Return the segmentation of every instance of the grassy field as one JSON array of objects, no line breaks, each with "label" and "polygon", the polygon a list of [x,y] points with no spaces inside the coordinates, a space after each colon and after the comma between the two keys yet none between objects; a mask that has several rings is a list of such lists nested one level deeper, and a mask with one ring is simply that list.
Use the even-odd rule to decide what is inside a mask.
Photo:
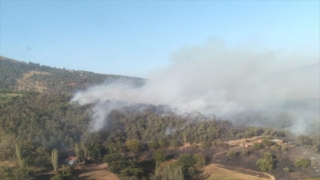
[{"label": "grassy field", "polygon": [[202,172],[203,178],[204,176],[206,180],[271,180],[268,178],[263,178],[256,176],[249,175],[237,172],[222,168],[216,165],[212,164],[209,165],[204,168],[203,174]]}]

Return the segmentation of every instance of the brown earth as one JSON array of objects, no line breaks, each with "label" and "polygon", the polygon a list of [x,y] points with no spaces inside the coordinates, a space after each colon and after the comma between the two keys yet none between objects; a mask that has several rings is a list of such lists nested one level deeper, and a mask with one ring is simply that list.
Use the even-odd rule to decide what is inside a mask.
[{"label": "brown earth", "polygon": [[215,180],[274,180],[276,179],[272,176],[268,174],[263,173],[250,170],[241,168],[238,169],[233,167],[226,167],[221,165],[215,164],[208,164],[204,169],[202,173],[202,178],[200,179]]},{"label": "brown earth", "polygon": [[79,180],[119,180],[119,178],[113,173],[107,170],[108,167],[106,163],[94,163],[92,164],[78,164],[75,169],[76,171],[76,176],[77,176]]}]

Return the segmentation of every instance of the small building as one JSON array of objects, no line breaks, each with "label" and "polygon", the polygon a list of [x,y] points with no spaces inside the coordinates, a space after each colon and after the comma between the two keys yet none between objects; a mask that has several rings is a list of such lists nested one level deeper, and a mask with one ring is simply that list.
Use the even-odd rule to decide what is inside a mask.
[{"label": "small building", "polygon": [[72,165],[76,164],[80,162],[78,158],[79,157],[73,156],[71,156],[67,158],[64,162],[66,164]]}]

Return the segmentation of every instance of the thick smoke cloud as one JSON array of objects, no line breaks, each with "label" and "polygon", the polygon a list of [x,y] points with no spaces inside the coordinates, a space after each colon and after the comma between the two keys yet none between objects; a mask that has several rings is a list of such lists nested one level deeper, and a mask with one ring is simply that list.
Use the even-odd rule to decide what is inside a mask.
[{"label": "thick smoke cloud", "polygon": [[[319,72],[318,55],[302,58],[300,54],[295,53],[288,55],[277,52],[261,52],[243,48],[227,49],[223,44],[210,41],[204,45],[199,47],[185,47],[176,52],[171,55],[171,66],[150,73],[145,84],[141,87],[137,87],[127,81],[124,82],[120,81],[94,86],[75,94],[73,101],[78,101],[81,105],[95,103],[92,131],[96,131],[103,126],[105,119],[111,107],[116,108],[120,107],[115,104],[110,105],[109,110],[99,107],[106,101],[120,101],[128,104],[143,103],[157,105],[167,105],[179,112],[199,112],[203,114],[214,114],[218,116],[224,116],[244,111],[250,109],[262,110],[272,105],[272,103],[294,99],[319,98]],[[313,63],[313,65],[302,67],[309,63]],[[121,108],[125,105],[121,104]]]}]

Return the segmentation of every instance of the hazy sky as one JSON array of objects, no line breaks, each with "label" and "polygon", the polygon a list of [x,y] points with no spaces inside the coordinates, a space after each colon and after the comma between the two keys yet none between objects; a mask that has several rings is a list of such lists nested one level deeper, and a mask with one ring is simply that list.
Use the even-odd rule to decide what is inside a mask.
[{"label": "hazy sky", "polygon": [[43,65],[70,69],[91,71],[101,73],[146,77],[147,73],[158,68],[164,67],[170,64],[171,54],[187,46],[200,46],[213,39],[217,39],[225,43],[226,47],[233,48],[239,46],[252,46],[258,50],[275,50],[289,53],[298,51],[303,55],[313,55],[319,52],[319,1],[237,1],[113,1],[84,1],[69,1],[65,0],[55,1],[26,0],[17,1],[1,0],[0,45],[0,55],[27,62],[31,61]]}]

